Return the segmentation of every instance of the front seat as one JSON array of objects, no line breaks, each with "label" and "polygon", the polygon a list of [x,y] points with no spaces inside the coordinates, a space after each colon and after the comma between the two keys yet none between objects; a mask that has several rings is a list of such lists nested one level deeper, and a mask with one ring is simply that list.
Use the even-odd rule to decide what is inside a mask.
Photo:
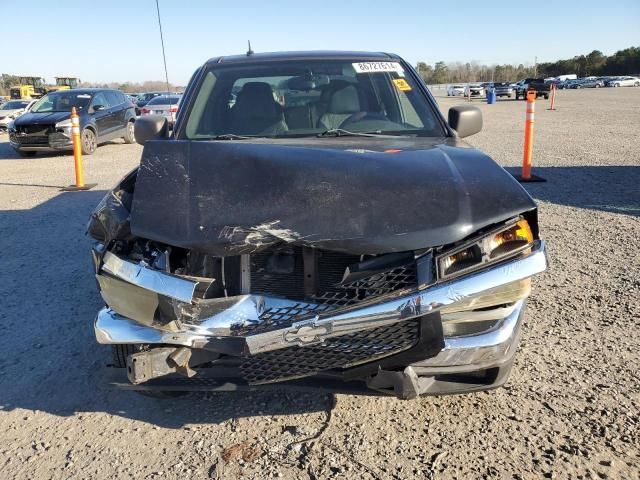
[{"label": "front seat", "polygon": [[235,104],[230,112],[229,132],[240,135],[275,135],[288,131],[284,118],[283,109],[274,99],[271,86],[264,82],[249,82],[244,85],[238,95]]},{"label": "front seat", "polygon": [[347,119],[356,113],[361,112],[361,107],[358,92],[355,86],[350,85],[335,91],[330,98],[326,112],[320,118],[318,126],[326,130],[337,128]]}]

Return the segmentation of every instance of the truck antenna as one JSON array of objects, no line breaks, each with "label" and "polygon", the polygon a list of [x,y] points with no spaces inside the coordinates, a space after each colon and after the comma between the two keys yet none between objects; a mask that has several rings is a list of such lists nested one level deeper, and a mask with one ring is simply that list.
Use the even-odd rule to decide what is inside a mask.
[{"label": "truck antenna", "polygon": [[166,60],[162,29],[160,15],[158,0],[156,0],[157,14],[158,18],[158,22],[160,34],[163,58],[165,74],[165,79],[166,83],[167,93],[169,93],[169,84],[167,67]]},{"label": "truck antenna", "polygon": [[246,56],[252,56],[254,53],[253,49],[252,51],[250,40],[248,40],[248,50],[246,54]]}]

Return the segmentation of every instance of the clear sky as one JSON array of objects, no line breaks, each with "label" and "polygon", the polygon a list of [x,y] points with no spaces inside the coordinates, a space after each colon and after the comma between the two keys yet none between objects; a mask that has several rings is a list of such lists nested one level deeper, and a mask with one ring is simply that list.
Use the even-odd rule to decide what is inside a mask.
[{"label": "clear sky", "polygon": [[[389,51],[397,53],[413,64],[419,61],[475,61],[488,64],[499,63],[532,64],[536,55],[539,62],[571,57],[598,49],[609,55],[620,49],[640,45],[640,0],[515,1],[341,0],[304,1],[300,0],[241,0],[231,1],[160,0],[170,82],[184,86],[196,67],[210,57],[245,52],[247,39],[251,39],[254,51],[309,50],[323,49]],[[55,75],[75,75],[86,81],[127,81],[162,80],[164,76],[155,5],[155,0],[0,0],[3,45],[0,51],[0,73],[41,75],[51,82]]]}]

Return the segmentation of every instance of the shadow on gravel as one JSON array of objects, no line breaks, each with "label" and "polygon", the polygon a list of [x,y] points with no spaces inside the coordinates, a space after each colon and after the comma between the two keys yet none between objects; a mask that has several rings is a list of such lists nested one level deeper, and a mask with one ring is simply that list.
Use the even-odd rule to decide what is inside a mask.
[{"label": "shadow on gravel", "polygon": [[[80,412],[101,412],[172,428],[181,428],[184,424],[217,423],[234,418],[264,415],[283,415],[299,413],[327,412],[331,409],[333,396],[319,392],[273,391],[217,393],[192,393],[184,397],[164,400],[145,397],[134,392],[117,390],[108,382],[127,380],[122,370],[107,367],[111,360],[110,348],[96,343],[92,325],[95,314],[103,304],[96,288],[89,251],[90,241],[84,234],[89,214],[106,192],[96,191],[66,193],[51,191],[49,199],[28,210],[0,210],[0,324],[3,329],[0,341],[0,412],[25,408],[25,417],[30,416],[29,410],[40,411],[59,416],[71,416]],[[18,187],[12,187],[3,194],[9,205],[12,194],[20,198],[25,193]]]},{"label": "shadow on gravel", "polygon": [[[596,166],[554,167],[534,167],[531,173],[546,179],[547,183],[523,183],[526,190],[536,199],[561,205],[628,215],[640,217],[640,166]],[[511,174],[520,174],[520,168],[506,168]]]}]

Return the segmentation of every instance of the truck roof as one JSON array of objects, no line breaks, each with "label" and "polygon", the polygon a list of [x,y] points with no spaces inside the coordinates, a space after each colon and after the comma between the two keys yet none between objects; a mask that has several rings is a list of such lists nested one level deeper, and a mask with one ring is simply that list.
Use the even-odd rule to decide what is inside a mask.
[{"label": "truck roof", "polygon": [[337,59],[369,60],[373,61],[398,60],[400,57],[394,54],[379,52],[339,51],[290,51],[288,52],[271,52],[259,53],[214,57],[210,59],[206,62],[207,65],[221,63],[249,63],[269,61],[298,60]]}]

